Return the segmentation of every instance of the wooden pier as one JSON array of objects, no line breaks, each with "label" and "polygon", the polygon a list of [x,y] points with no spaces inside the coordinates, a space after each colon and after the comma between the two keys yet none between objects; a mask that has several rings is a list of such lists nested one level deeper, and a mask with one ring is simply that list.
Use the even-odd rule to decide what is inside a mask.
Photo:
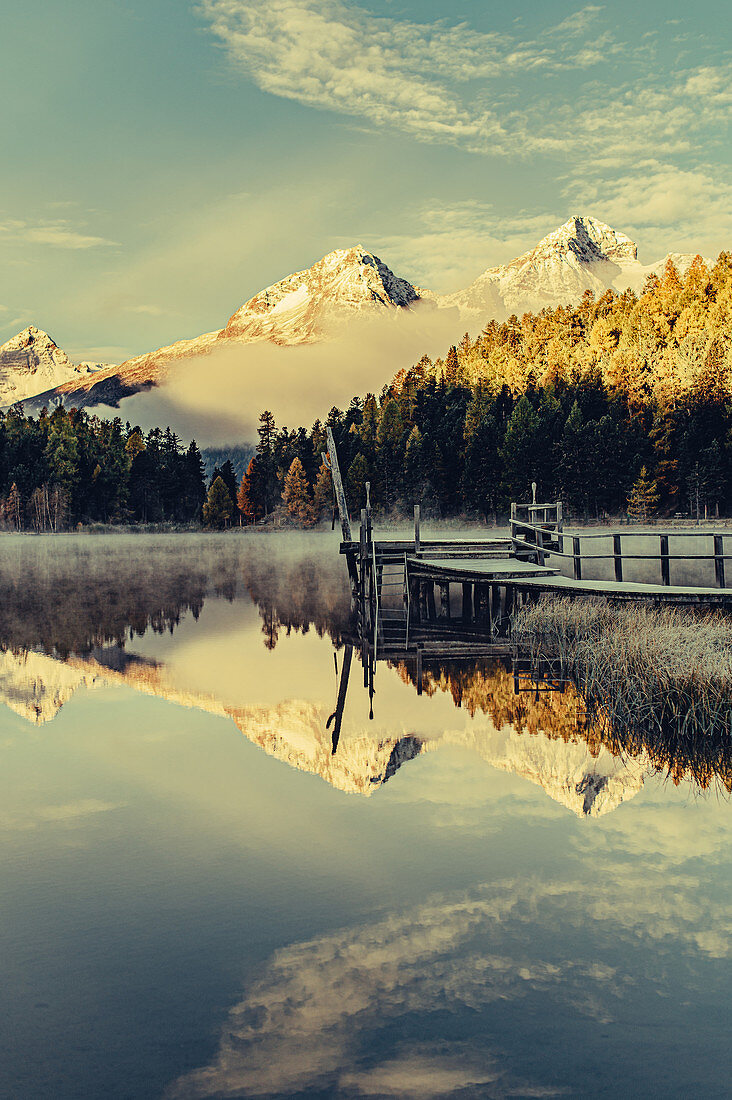
[{"label": "wooden pier", "polygon": [[[357,636],[360,640],[365,679],[369,659],[404,659],[433,651],[442,658],[475,657],[507,644],[511,615],[517,606],[542,594],[601,597],[615,601],[647,601],[696,606],[732,606],[732,590],[725,587],[725,565],[732,555],[725,553],[724,534],[710,534],[710,554],[685,554],[671,551],[671,533],[565,533],[562,502],[512,504],[510,536],[473,539],[422,538],[420,508],[414,507],[414,538],[375,538],[367,484],[367,506],[361,513],[358,539],[353,538],[332,433],[328,430],[328,464],[332,471],[342,531],[341,553],[345,556],[351,582]],[[713,562],[716,587],[670,584],[672,562]],[[660,584],[625,580],[629,562],[656,562]],[[613,577],[607,580],[583,579],[584,565],[611,560]],[[582,555],[589,539],[612,540],[612,551]],[[634,553],[634,539],[658,538],[658,553]],[[561,575],[568,562],[572,576]]]}]

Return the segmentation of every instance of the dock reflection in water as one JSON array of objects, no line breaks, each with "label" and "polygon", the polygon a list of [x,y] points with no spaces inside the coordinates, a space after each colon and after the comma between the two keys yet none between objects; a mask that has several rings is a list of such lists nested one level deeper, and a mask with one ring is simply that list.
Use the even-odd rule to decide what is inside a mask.
[{"label": "dock reflection in water", "polygon": [[192,537],[187,539],[9,540],[1,551],[0,678],[5,789],[2,862],[9,893],[2,936],[5,965],[0,1005],[14,1027],[1,1053],[0,1093],[16,1096],[650,1096],[723,1096],[727,1080],[726,1012],[729,994],[729,751],[720,729],[714,767],[693,757],[700,740],[669,729],[665,751],[638,730],[612,728],[563,665],[503,649],[450,656],[410,653],[366,669],[366,691],[344,581],[319,542]]}]

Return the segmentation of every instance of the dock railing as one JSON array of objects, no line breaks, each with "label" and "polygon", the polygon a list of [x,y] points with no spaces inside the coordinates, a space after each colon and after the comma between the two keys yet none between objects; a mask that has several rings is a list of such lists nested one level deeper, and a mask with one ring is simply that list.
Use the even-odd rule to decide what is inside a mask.
[{"label": "dock railing", "polygon": [[530,549],[536,553],[537,564],[544,566],[547,552],[555,552],[562,549],[563,515],[563,505],[561,501],[556,502],[524,504],[512,502],[510,518],[511,537],[515,550],[520,550],[528,545]]},{"label": "dock railing", "polygon": [[[726,575],[725,562],[732,559],[732,554],[724,552],[724,534],[711,532],[698,533],[630,531],[621,533],[599,532],[565,535],[562,529],[514,516],[514,508],[544,509],[554,507],[550,505],[512,505],[511,520],[511,532],[514,545],[533,552],[536,556],[538,564],[544,564],[544,558],[550,555],[572,561],[574,580],[582,580],[582,544],[590,540],[612,538],[612,552],[586,555],[584,561],[588,562],[613,561],[614,581],[621,583],[625,580],[624,562],[659,561],[662,585],[670,586],[671,563],[676,561],[697,562],[713,562],[716,587],[726,589]],[[712,540],[711,552],[698,554],[671,553],[669,538],[706,538]],[[645,553],[628,552],[627,543],[639,539],[658,539],[659,552]],[[566,542],[571,538],[571,553],[565,550]]]}]

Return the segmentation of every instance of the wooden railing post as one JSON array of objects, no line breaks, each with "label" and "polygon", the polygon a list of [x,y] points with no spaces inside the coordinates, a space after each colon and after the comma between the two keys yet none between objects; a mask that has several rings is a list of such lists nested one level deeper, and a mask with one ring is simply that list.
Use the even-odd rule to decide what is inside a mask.
[{"label": "wooden railing post", "polygon": [[513,540],[516,536],[516,521],[517,507],[515,502],[512,502],[510,508],[510,517],[511,537]]},{"label": "wooden railing post", "polygon": [[420,505],[418,504],[414,506],[414,532],[415,554],[420,554]]},{"label": "wooden railing post", "polygon": [[715,576],[717,587],[723,589],[726,587],[725,582],[725,570],[724,551],[723,536],[719,535],[714,535],[714,542]]},{"label": "wooden railing post", "polygon": [[668,535],[660,535],[661,574],[662,582],[664,586],[670,586],[670,570],[669,547],[669,539]]},{"label": "wooden railing post", "polygon": [[575,580],[582,580],[581,552],[580,547],[580,536],[573,536],[573,555],[574,577]]},{"label": "wooden railing post", "polygon": [[613,537],[614,571],[615,575],[615,581],[621,583],[623,579],[622,549],[621,544],[621,535],[616,533]]}]

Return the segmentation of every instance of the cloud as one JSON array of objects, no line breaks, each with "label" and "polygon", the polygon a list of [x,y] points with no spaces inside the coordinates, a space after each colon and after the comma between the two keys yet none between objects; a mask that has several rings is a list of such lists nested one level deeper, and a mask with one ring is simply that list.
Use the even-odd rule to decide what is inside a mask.
[{"label": "cloud", "polygon": [[[445,21],[423,24],[380,16],[342,0],[205,0],[197,8],[235,67],[242,69],[261,90],[311,106],[359,118],[376,127],[392,127],[423,141],[453,144],[470,151],[522,158],[535,154],[578,157],[590,154],[607,164],[624,163],[639,155],[677,154],[709,144],[709,134],[702,138],[700,128],[726,124],[732,84],[730,66],[707,66],[657,78],[648,63],[652,42],[620,43],[609,26],[598,27],[603,8],[589,4],[530,40],[476,30],[464,23],[450,25]],[[537,97],[530,77],[600,69],[620,55],[624,63],[640,62],[636,79],[604,85],[597,79],[587,86],[575,81],[548,83]]]},{"label": "cloud", "polygon": [[80,825],[91,817],[124,808],[127,803],[114,803],[95,798],[86,798],[67,803],[48,805],[29,809],[20,813],[3,812],[0,818],[0,828],[12,831],[24,831],[38,828],[48,824],[56,825],[61,824],[72,826]]},{"label": "cloud", "polygon": [[146,427],[158,423],[172,424],[185,438],[193,436],[204,445],[223,444],[242,439],[254,439],[259,412],[268,407],[279,423],[290,427],[320,419],[334,405],[345,408],[355,393],[378,392],[400,368],[410,366],[426,353],[439,354],[461,334],[457,310],[436,310],[427,304],[409,312],[386,310],[384,316],[353,318],[345,326],[335,325],[323,342],[282,347],[266,341],[245,344],[227,343],[205,355],[174,362],[167,381],[156,390],[127,399],[121,403],[121,415]]},{"label": "cloud", "polygon": [[[445,21],[425,24],[379,16],[342,0],[203,0],[198,10],[231,59],[261,90],[312,106],[361,118],[376,126],[390,126],[408,132],[420,140],[454,143],[475,151],[508,151],[513,134],[509,119],[501,120],[497,105],[469,87],[476,81],[497,83],[493,95],[500,101],[506,90],[502,82],[521,74],[590,68],[621,50],[633,52],[615,41],[608,30],[580,45],[576,40],[586,34],[601,9],[590,4],[530,42],[502,34],[480,32],[463,23],[450,25]],[[547,123],[542,103],[541,119]]]},{"label": "cloud", "polygon": [[[668,968],[660,963],[670,950],[693,959],[720,957],[727,928],[724,899],[715,899],[696,872],[669,874],[655,868],[652,843],[630,867],[595,845],[589,882],[497,882],[451,898],[438,898],[367,925],[330,934],[280,950],[248,985],[245,996],[231,1011],[222,1032],[218,1051],[210,1064],[178,1080],[167,1093],[171,1100],[234,1096],[289,1095],[312,1089],[342,1096],[449,1097],[461,1090],[484,1097],[561,1095],[564,1089],[518,1078],[508,1057],[492,1047],[492,1031],[508,1005],[526,1001],[529,1015],[559,1013],[575,1042],[581,1042],[578,1020],[604,1025],[627,1016],[626,1000],[637,985],[640,997],[667,998],[678,992]],[[472,1025],[458,1042],[399,1042],[401,1020],[409,1020],[409,1034],[430,1033],[433,1014],[470,1015]]]},{"label": "cloud", "polygon": [[7,241],[50,246],[56,248],[75,250],[83,250],[91,248],[114,246],[120,243],[102,237],[83,233],[68,220],[60,220],[31,222],[18,219],[10,219],[0,224],[0,237]]},{"label": "cloud", "polygon": [[[483,1038],[460,1044],[414,1043],[389,1051],[386,1059],[375,1066],[361,1053],[370,1047],[370,1036],[405,1015],[466,1011],[479,1012],[487,1006],[523,999],[535,993],[572,987],[575,1000],[587,981],[612,988],[615,972],[566,957],[560,963],[509,957],[490,948],[504,921],[526,921],[540,897],[562,897],[562,888],[528,889],[529,898],[512,884],[452,900],[429,902],[404,914],[393,914],[374,924],[325,936],[280,950],[229,1016],[215,1061],[176,1082],[169,1091],[170,1098],[216,1097],[291,1094],[306,1088],[329,1088],[339,1095],[371,1095],[415,1097],[452,1096],[458,1087],[481,1086],[481,1096],[505,1095],[509,1085],[526,1096],[557,1096],[563,1091],[519,1080],[493,1055]],[[596,1008],[586,1003],[579,1011],[594,1017]]]}]

